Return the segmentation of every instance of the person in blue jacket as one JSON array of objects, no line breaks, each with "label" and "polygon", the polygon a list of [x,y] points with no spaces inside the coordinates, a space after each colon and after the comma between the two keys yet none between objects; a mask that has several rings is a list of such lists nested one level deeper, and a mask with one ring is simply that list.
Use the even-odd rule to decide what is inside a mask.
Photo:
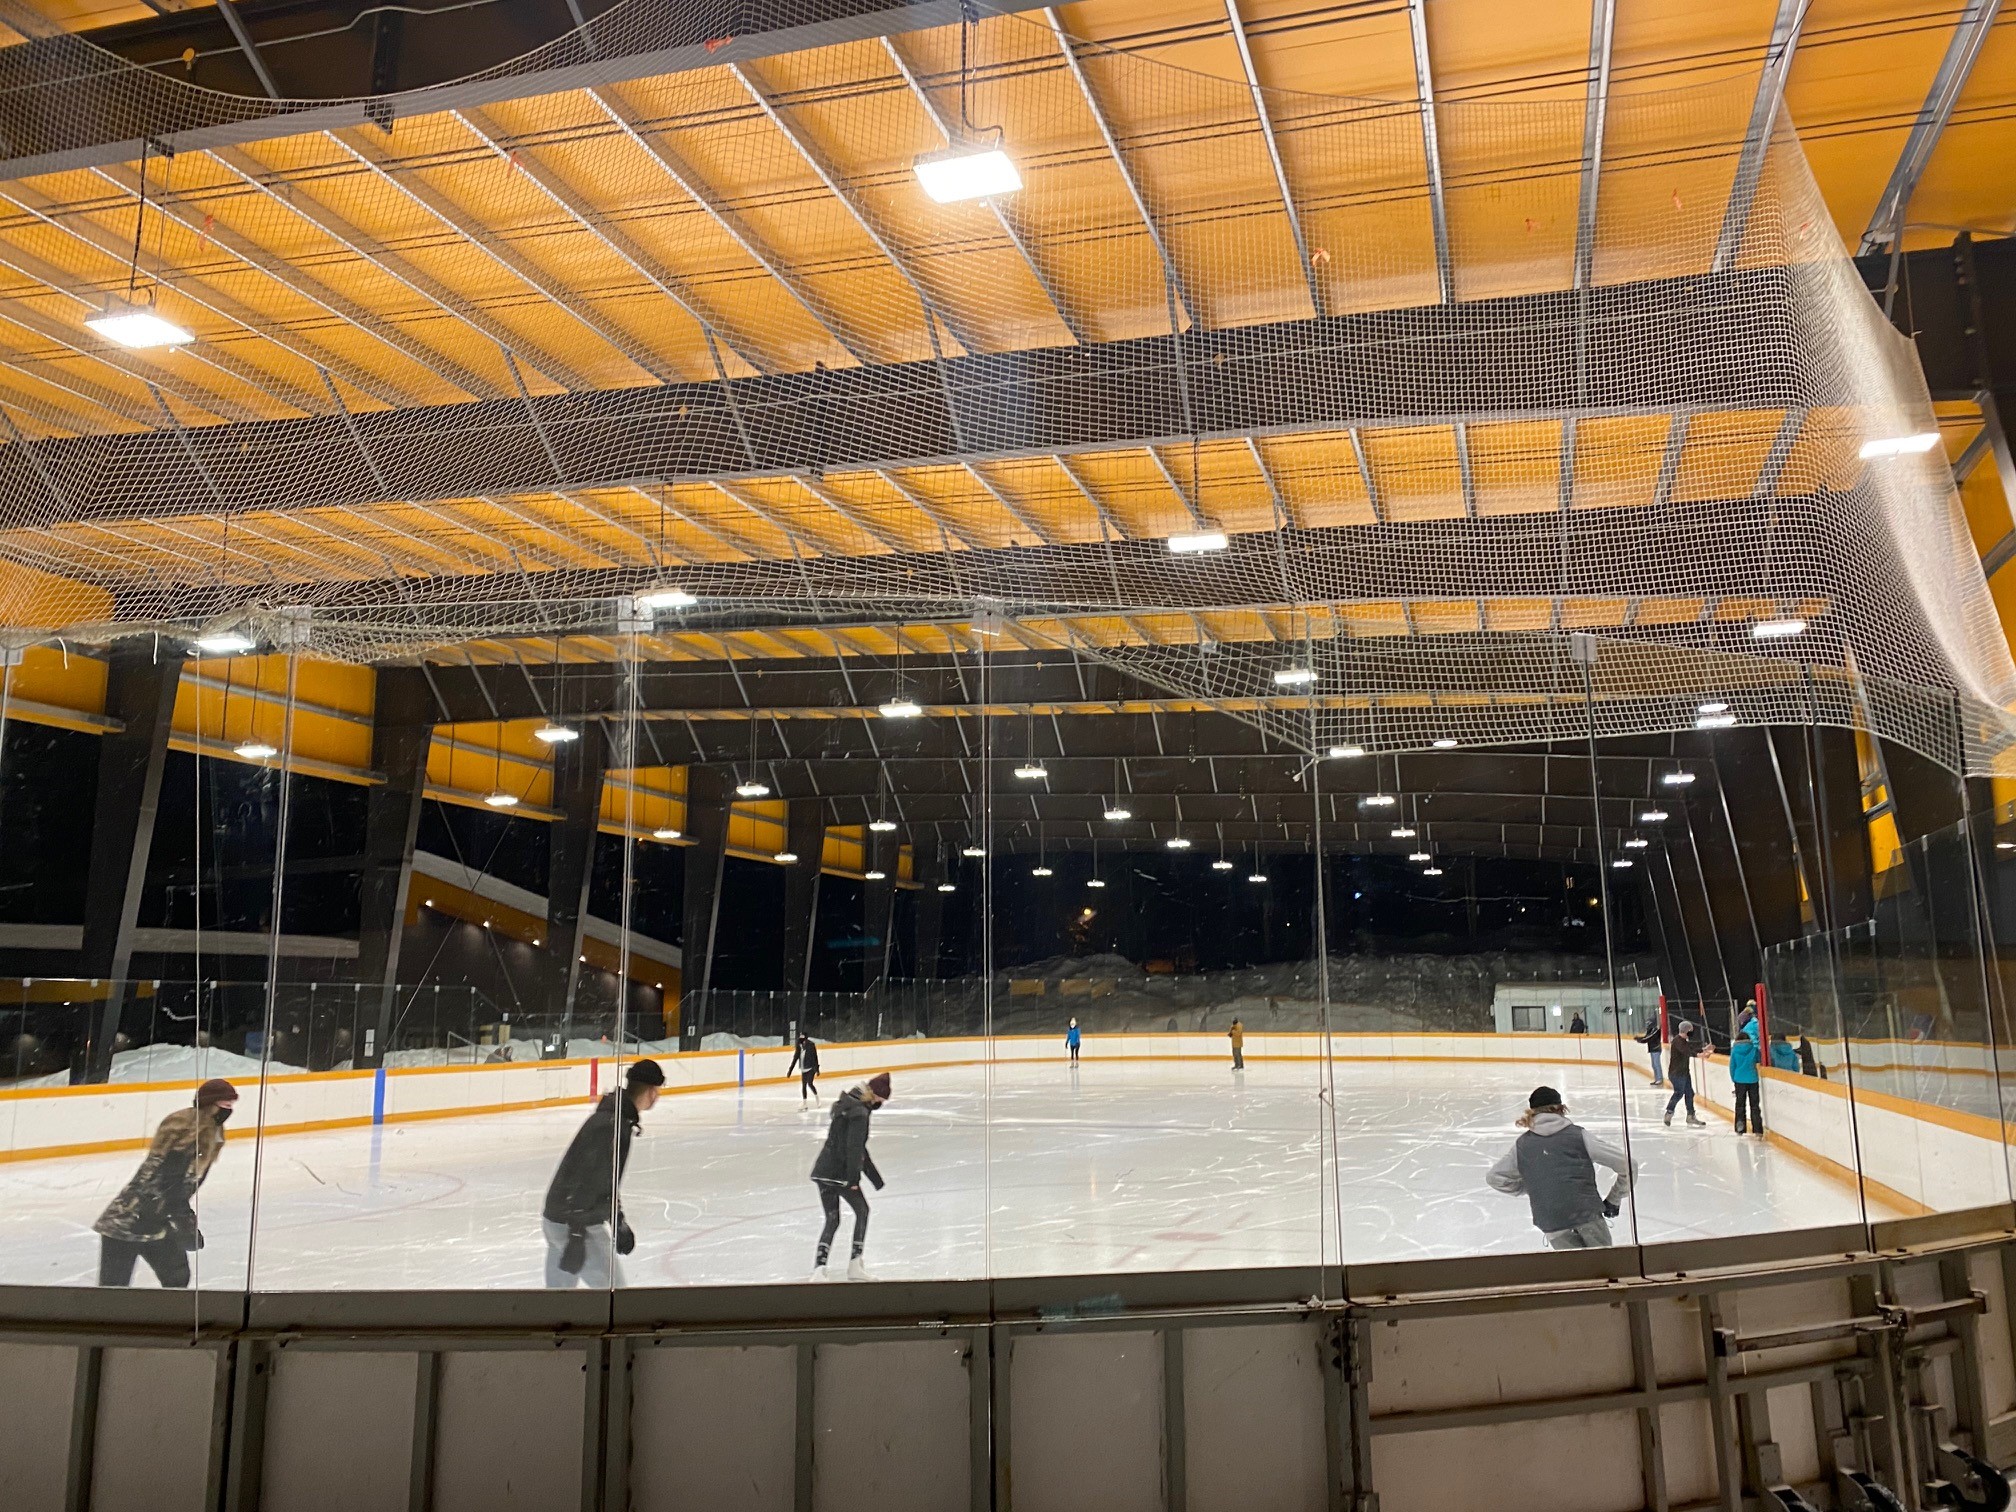
[{"label": "person in blue jacket", "polygon": [[1801,1065],[1799,1054],[1789,1042],[1786,1033],[1775,1032],[1770,1047],[1770,1065],[1775,1069],[1794,1074],[1801,1074]]},{"label": "person in blue jacket", "polygon": [[1070,1054],[1071,1063],[1075,1066],[1079,1062],[1081,1035],[1078,1022],[1075,1017],[1070,1020],[1065,1037],[1065,1041]]},{"label": "person in blue jacket", "polygon": [[1759,1087],[1759,1067],[1762,1055],[1754,1001],[1748,1005],[1733,1037],[1727,1065],[1735,1096],[1735,1132],[1740,1135],[1749,1132],[1761,1138],[1765,1132],[1761,1110]]}]

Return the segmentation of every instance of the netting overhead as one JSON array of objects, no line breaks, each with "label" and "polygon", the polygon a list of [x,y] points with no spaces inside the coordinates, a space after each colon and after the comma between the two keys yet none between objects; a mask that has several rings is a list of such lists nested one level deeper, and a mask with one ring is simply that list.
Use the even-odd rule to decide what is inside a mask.
[{"label": "netting overhead", "polygon": [[[0,234],[0,552],[10,565],[0,606],[20,641],[232,624],[336,658],[373,660],[560,636],[580,655],[729,655],[713,624],[939,624],[950,646],[1097,656],[1166,689],[1231,701],[1310,750],[1551,737],[1587,728],[1570,634],[1601,638],[1592,680],[1601,732],[1691,727],[1703,718],[1861,722],[1958,766],[1994,763],[2016,678],[1953,493],[1913,355],[1861,288],[1786,122],[1754,78],[1677,92],[1512,102],[1343,99],[1269,88],[1237,13],[1190,69],[1066,36],[1053,18],[1011,15],[765,55],[757,15],[627,5],[505,78],[366,105],[276,107],[186,91],[73,43],[42,55],[10,108],[81,86],[172,155],[17,120]],[[151,312],[192,339],[133,351],[84,322]],[[673,586],[697,601],[639,619],[633,596]]]}]

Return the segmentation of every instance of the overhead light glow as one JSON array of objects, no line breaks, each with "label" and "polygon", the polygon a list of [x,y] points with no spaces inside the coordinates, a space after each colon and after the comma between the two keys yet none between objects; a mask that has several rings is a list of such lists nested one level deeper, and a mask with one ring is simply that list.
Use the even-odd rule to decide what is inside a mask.
[{"label": "overhead light glow", "polygon": [[864,880],[871,881],[887,880],[887,873],[879,869],[870,869],[864,873]]},{"label": "overhead light glow", "polygon": [[1648,848],[1650,843],[1647,839],[1634,837],[1623,842],[1628,849],[1643,849]]},{"label": "overhead light glow", "polygon": [[1317,674],[1313,669],[1300,666],[1293,666],[1276,670],[1273,675],[1273,682],[1279,686],[1307,686],[1317,681]]},{"label": "overhead light glow", "polygon": [[1417,832],[1413,827],[1405,826],[1395,826],[1390,833],[1392,838],[1414,838]]},{"label": "overhead light glow", "polygon": [[1736,715],[1724,713],[1698,716],[1695,725],[1696,729],[1715,729],[1733,727],[1736,723]]},{"label": "overhead light glow", "polygon": [[1328,754],[1331,759],[1351,759],[1363,757],[1366,753],[1361,746],[1353,745],[1330,746]]},{"label": "overhead light glow", "polygon": [[1218,871],[1228,871],[1234,869],[1234,863],[1227,859],[1220,858],[1211,862],[1211,869]]},{"label": "overhead light glow", "polygon": [[1424,851],[1418,851],[1409,854],[1408,859],[1412,862],[1427,862],[1433,859],[1431,854]]},{"label": "overhead light glow", "polygon": [[962,855],[969,858],[976,858],[983,857],[986,853],[983,846],[975,845],[969,845],[962,850]]},{"label": "overhead light glow", "polygon": [[1935,431],[1890,437],[1872,438],[1861,445],[1858,454],[1862,460],[1875,460],[1927,452],[1940,444],[1940,435]]},{"label": "overhead light glow", "polygon": [[85,320],[87,328],[121,346],[140,350],[186,345],[194,339],[192,333],[156,313],[153,309],[114,298],[109,300],[104,311]]},{"label": "overhead light glow", "polygon": [[1614,869],[1627,869],[1633,866],[1634,862],[1628,858],[1619,857],[1613,860],[1611,864]]},{"label": "overhead light glow", "polygon": [[1782,639],[1800,635],[1808,628],[1805,619],[1794,617],[1786,617],[1758,621],[1752,624],[1750,634],[1754,639]]},{"label": "overhead light glow", "polygon": [[1166,841],[1167,848],[1173,850],[1184,850],[1190,848],[1192,843],[1189,839],[1182,837],[1172,837]]},{"label": "overhead light glow", "polygon": [[1022,179],[1012,159],[999,147],[978,150],[957,150],[920,157],[914,162],[914,170],[921,187],[934,202],[945,204],[1015,192],[1022,188]]},{"label": "overhead light glow", "polygon": [[1680,786],[1691,785],[1696,779],[1696,775],[1690,771],[1677,771],[1662,775],[1661,779],[1662,785],[1673,786]]},{"label": "overhead light glow", "polygon": [[1053,876],[1055,872],[1046,865],[1040,865],[1031,869],[1031,875],[1035,877],[1046,878]]},{"label": "overhead light glow", "polygon": [[2003,841],[1996,843],[1996,849],[2005,851],[2012,850],[2016,850],[2016,842]]},{"label": "overhead light glow", "polygon": [[249,739],[234,747],[234,754],[248,760],[265,760],[278,754],[277,747],[257,739]]},{"label": "overhead light glow", "polygon": [[637,609],[650,613],[694,607],[698,601],[694,595],[681,588],[669,587],[649,591],[635,596],[633,603]]},{"label": "overhead light glow", "polygon": [[1442,868],[1430,866],[1423,869],[1422,875],[1431,877],[1444,875]]},{"label": "overhead light glow", "polygon": [[499,809],[511,808],[517,806],[521,800],[515,795],[501,790],[488,794],[483,801],[488,806]]},{"label": "overhead light glow", "polygon": [[533,732],[535,739],[549,745],[571,742],[580,739],[579,731],[560,724],[549,722]]},{"label": "overhead light glow", "polygon": [[937,891],[941,893],[951,893],[956,891],[956,885],[948,881],[938,884]]},{"label": "overhead light glow", "polygon": [[1658,823],[1663,822],[1669,818],[1668,812],[1662,809],[1653,808],[1642,811],[1638,817],[1640,823]]},{"label": "overhead light glow", "polygon": [[1459,744],[1454,738],[1438,738],[1432,742],[1434,749],[1453,749]]},{"label": "overhead light glow", "polygon": [[738,797],[752,799],[767,797],[771,792],[769,786],[759,781],[749,780],[738,784],[735,790]]},{"label": "overhead light glow", "polygon": [[1696,711],[1698,715],[1711,715],[1720,714],[1728,711],[1729,705],[1725,702],[1716,701],[1699,704]]},{"label": "overhead light glow", "polygon": [[878,833],[887,833],[895,831],[898,827],[895,821],[891,821],[883,818],[879,818],[870,822],[867,827],[870,831]]},{"label": "overhead light glow", "polygon": [[1111,822],[1122,822],[1132,818],[1131,810],[1119,805],[1114,805],[1106,809],[1103,814],[1104,819]]},{"label": "overhead light glow", "polygon": [[781,850],[773,854],[773,860],[779,864],[795,864],[799,858],[796,853],[788,850]]},{"label": "overhead light glow", "polygon": [[1196,533],[1173,535],[1167,539],[1168,550],[1174,554],[1199,554],[1224,550],[1229,544],[1229,537],[1223,532],[1208,531]]},{"label": "overhead light glow", "polygon": [[1098,889],[1104,889],[1107,885],[1103,879],[1094,877],[1088,879],[1086,884],[1089,888]]},{"label": "overhead light glow", "polygon": [[1389,794],[1379,793],[1368,795],[1361,800],[1362,805],[1368,807],[1387,807],[1394,806],[1397,802],[1397,798]]},{"label": "overhead light glow", "polygon": [[653,837],[661,841],[672,841],[681,837],[681,830],[671,827],[661,827],[653,830]]},{"label": "overhead light glow", "polygon": [[882,717],[896,719],[916,718],[922,715],[923,711],[921,706],[912,700],[899,698],[891,700],[880,706],[879,712]]},{"label": "overhead light glow", "polygon": [[195,649],[209,655],[227,656],[247,653],[255,649],[257,643],[251,636],[240,630],[225,630],[198,635],[193,642]]},{"label": "overhead light glow", "polygon": [[1267,882],[1268,878],[1266,874],[1259,872],[1250,873],[1246,880],[1250,883],[1257,884],[1263,884]]},{"label": "overhead light glow", "polygon": [[1033,781],[1043,780],[1048,777],[1047,769],[1039,763],[1028,763],[1015,768],[1013,774],[1017,779]]}]

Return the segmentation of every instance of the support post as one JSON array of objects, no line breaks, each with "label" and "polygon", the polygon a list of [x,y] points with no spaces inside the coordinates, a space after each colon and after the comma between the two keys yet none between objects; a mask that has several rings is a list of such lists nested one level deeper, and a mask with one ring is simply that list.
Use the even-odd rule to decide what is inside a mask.
[{"label": "support post", "polygon": [[687,768],[685,832],[691,843],[686,847],[681,970],[682,1001],[681,1032],[685,1038],[705,1032],[728,825],[730,776],[727,769],[695,765]]},{"label": "support post", "polygon": [[938,975],[944,895],[937,891],[938,884],[947,878],[947,870],[940,858],[940,845],[936,835],[918,835],[913,841],[913,881],[918,888],[913,913],[915,942],[914,971],[919,979],[935,979]]},{"label": "support post", "polygon": [[864,964],[863,985],[865,991],[872,991],[889,977],[891,954],[891,936],[894,919],[895,877],[897,865],[897,847],[889,838],[871,833],[867,844],[868,869],[884,872],[883,879],[864,882],[864,905],[863,934],[870,942]]},{"label": "support post", "polygon": [[380,1066],[397,1026],[398,974],[436,710],[423,672],[416,668],[383,668],[377,674],[373,720],[373,763],[386,781],[368,790],[363,868],[360,876],[359,961],[361,1043],[353,1046],[353,1064],[360,1068]]},{"label": "support post", "polygon": [[[109,657],[105,711],[123,724],[99,742],[99,762],[79,974],[106,984],[106,992],[85,1062],[83,1080],[100,1083],[108,1079],[126,993],[141,898],[154,833],[183,654],[179,644],[150,637],[115,643]],[[200,876],[195,902],[201,908]]]},{"label": "support post", "polygon": [[[548,828],[549,856],[545,945],[547,1015],[561,1020],[560,1041],[563,1049],[573,1037],[573,1013],[580,977],[581,956],[609,752],[603,732],[598,725],[585,731],[581,739],[556,746],[552,802],[562,816]],[[619,1007],[625,1002],[624,985],[619,983],[617,999]]]},{"label": "support post", "polygon": [[808,990],[817,911],[825,827],[824,804],[818,799],[792,799],[787,806],[787,849],[799,858],[786,869],[782,989],[787,993],[802,995]]}]

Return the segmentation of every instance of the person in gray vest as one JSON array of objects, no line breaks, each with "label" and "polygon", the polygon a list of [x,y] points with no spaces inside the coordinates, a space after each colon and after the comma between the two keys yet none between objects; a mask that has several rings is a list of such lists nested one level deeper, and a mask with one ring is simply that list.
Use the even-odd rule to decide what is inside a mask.
[{"label": "person in gray vest", "polygon": [[[1497,1191],[1528,1196],[1534,1223],[1553,1249],[1603,1248],[1613,1243],[1607,1219],[1618,1216],[1622,1199],[1630,1190],[1634,1173],[1624,1152],[1568,1119],[1560,1092],[1543,1085],[1530,1093],[1528,1111],[1517,1121],[1525,1131],[1486,1175],[1487,1184]],[[1595,1168],[1599,1164],[1618,1174],[1607,1196],[1600,1194]]]}]

